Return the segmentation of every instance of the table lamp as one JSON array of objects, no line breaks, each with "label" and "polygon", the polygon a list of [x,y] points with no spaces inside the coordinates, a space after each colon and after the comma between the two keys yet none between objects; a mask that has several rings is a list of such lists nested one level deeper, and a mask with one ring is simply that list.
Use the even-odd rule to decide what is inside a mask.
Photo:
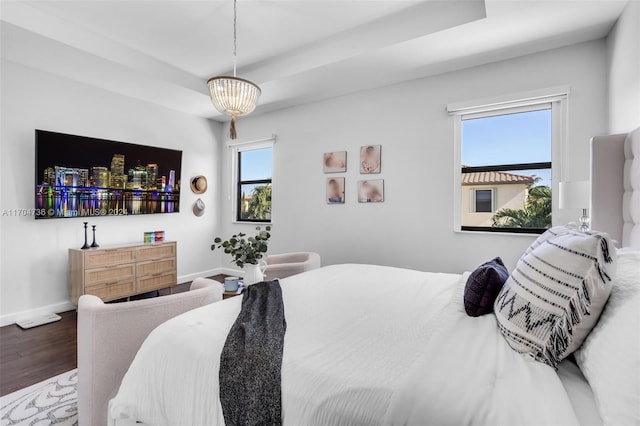
[{"label": "table lamp", "polygon": [[588,214],[588,210],[590,199],[590,187],[588,179],[583,181],[577,181],[559,182],[559,209],[582,209],[582,215],[580,218],[580,231],[585,232],[589,231],[589,225],[590,219]]}]

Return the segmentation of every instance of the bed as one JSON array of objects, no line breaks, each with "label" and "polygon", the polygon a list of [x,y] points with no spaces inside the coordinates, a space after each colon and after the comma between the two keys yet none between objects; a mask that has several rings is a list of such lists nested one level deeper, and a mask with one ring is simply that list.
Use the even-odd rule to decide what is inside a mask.
[{"label": "bed", "polygon": [[[568,358],[556,369],[514,351],[503,338],[493,314],[474,318],[467,316],[461,301],[468,275],[428,273],[373,265],[333,265],[280,281],[287,322],[282,365],[282,409],[284,425],[424,425],[428,424],[555,425],[599,425],[616,419],[604,401],[603,390],[616,375],[598,372],[602,362],[591,368],[591,358],[597,359],[601,336],[597,336],[576,356],[586,373]],[[109,405],[109,419],[111,425],[223,425],[224,419],[220,403],[218,377],[222,347],[241,306],[241,298],[232,298],[187,312],[162,324],[147,337],[122,381],[119,392]],[[629,135],[597,138],[592,141],[593,205],[593,226],[612,233],[625,245],[640,248],[640,181],[640,160],[633,160],[640,152],[640,129]],[[638,394],[632,371],[627,371],[628,397],[623,408],[625,419],[640,419]],[[634,351],[640,346],[632,337],[624,343],[632,349],[630,363],[636,369],[640,355]],[[600,321],[604,328],[617,320],[607,307]],[[620,203],[602,202],[601,196],[619,195]]]}]

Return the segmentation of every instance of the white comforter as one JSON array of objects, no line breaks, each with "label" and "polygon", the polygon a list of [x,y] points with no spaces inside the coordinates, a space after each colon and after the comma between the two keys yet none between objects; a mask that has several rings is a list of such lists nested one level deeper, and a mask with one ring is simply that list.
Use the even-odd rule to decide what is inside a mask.
[{"label": "white comforter", "polygon": [[[281,280],[287,325],[282,366],[282,400],[285,425],[524,425],[571,425],[578,424],[566,393],[554,369],[515,353],[501,337],[493,314],[471,319],[464,312],[462,298],[465,276],[428,273],[370,265],[337,265]],[[149,335],[123,380],[118,395],[110,402],[110,418],[138,421],[151,425],[224,425],[220,404],[218,381],[220,354],[228,332],[240,309],[241,297],[236,297],[194,310],[166,322]]]}]

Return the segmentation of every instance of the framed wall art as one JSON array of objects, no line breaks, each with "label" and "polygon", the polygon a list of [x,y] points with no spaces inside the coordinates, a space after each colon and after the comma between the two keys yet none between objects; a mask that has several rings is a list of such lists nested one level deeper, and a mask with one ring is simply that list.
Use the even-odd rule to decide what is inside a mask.
[{"label": "framed wall art", "polygon": [[345,177],[337,177],[335,178],[327,178],[326,191],[326,199],[328,204],[344,204],[345,200]]},{"label": "framed wall art", "polygon": [[324,154],[323,159],[323,169],[324,173],[337,173],[346,172],[347,168],[347,151],[338,151],[336,152],[329,152]]},{"label": "framed wall art", "polygon": [[379,179],[377,180],[363,180],[358,182],[358,201],[361,203],[369,203],[384,202],[384,179]]},{"label": "framed wall art", "polygon": [[360,174],[379,174],[381,171],[381,145],[370,145],[366,146],[362,146],[360,150]]}]

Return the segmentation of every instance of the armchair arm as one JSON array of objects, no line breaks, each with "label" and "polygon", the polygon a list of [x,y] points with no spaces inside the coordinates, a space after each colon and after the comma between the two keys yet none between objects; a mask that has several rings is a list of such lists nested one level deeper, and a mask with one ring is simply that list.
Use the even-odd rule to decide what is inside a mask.
[{"label": "armchair arm", "polygon": [[193,309],[218,301],[222,299],[222,286],[216,281],[199,279],[193,282],[190,291],[173,295],[116,304],[106,304],[96,296],[88,295],[81,296],[78,303],[78,404],[79,424],[96,426],[107,425],[108,402],[116,394],[122,379],[138,350],[149,333],[159,325],[169,319]]}]

